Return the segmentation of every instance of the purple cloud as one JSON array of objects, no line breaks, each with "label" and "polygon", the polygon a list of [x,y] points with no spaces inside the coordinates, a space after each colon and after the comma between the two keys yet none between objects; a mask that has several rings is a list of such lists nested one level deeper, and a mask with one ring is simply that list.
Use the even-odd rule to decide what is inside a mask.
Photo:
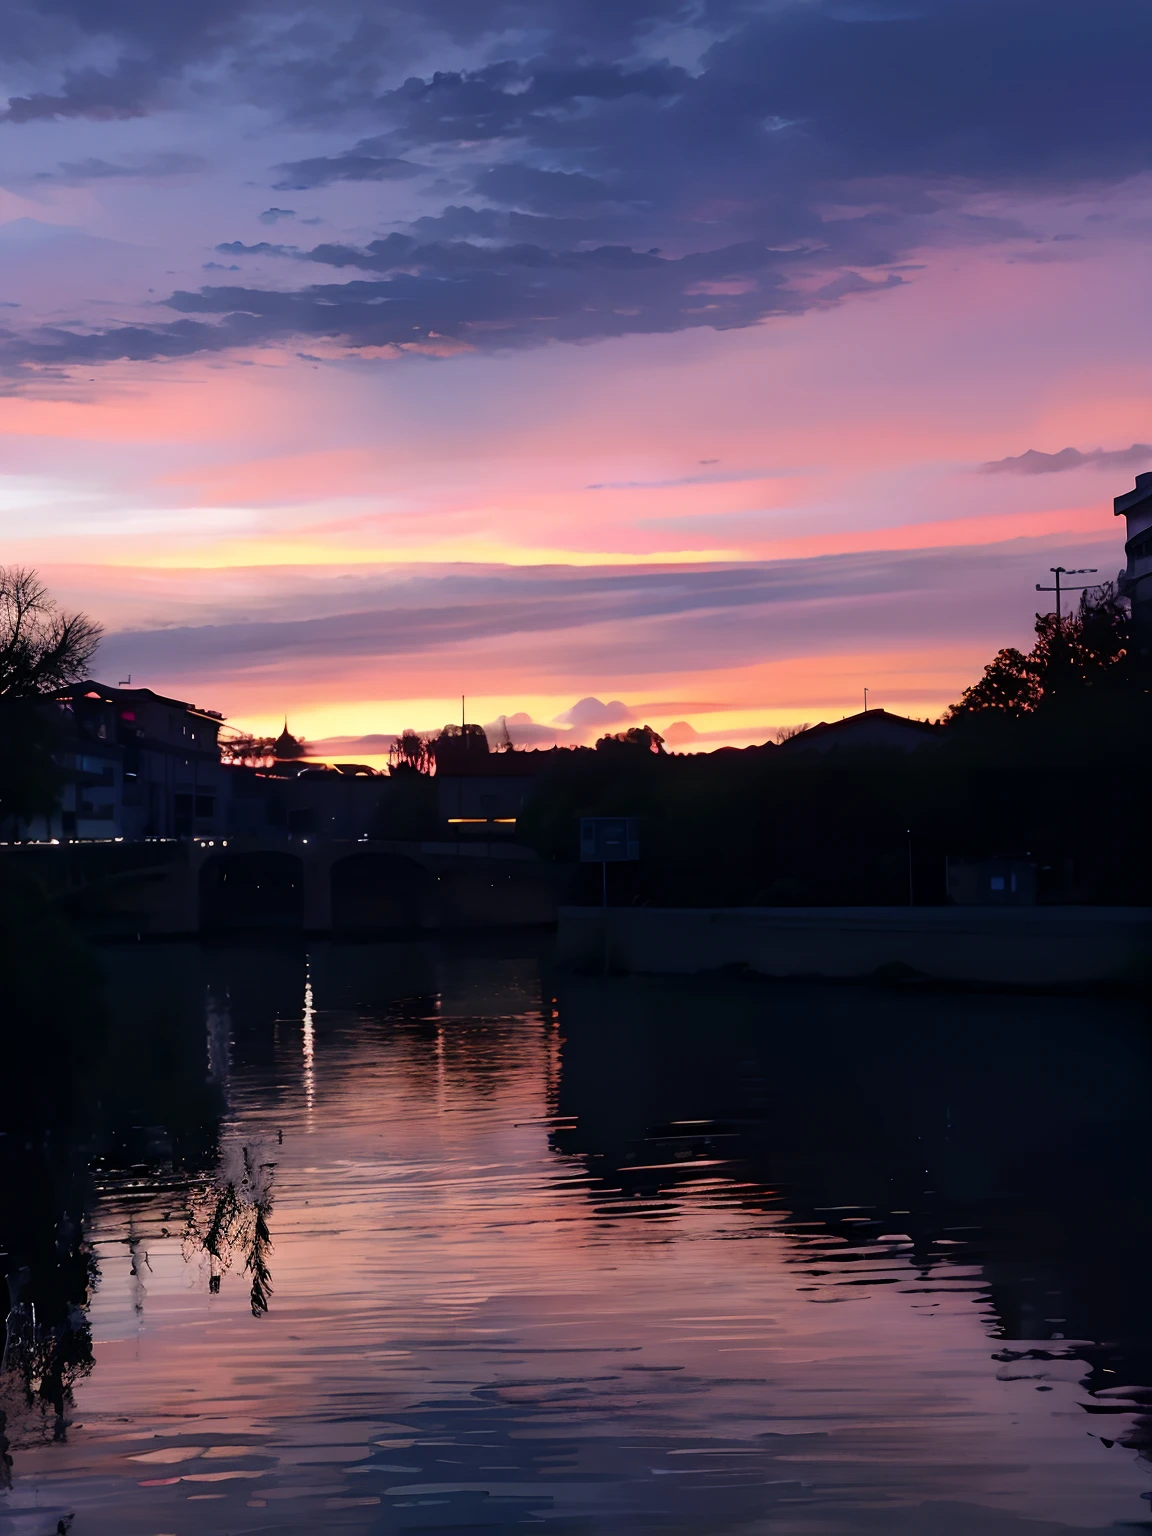
[{"label": "purple cloud", "polygon": [[[908,256],[930,244],[1036,238],[1019,220],[957,212],[955,189],[1044,191],[1110,183],[1152,168],[1152,125],[1144,106],[1143,61],[1152,45],[1152,12],[1143,0],[935,0],[897,9],[814,0],[802,6],[704,0],[687,23],[683,0],[539,0],[389,0],[371,8],[359,0],[203,0],[195,6],[124,5],[123,0],[0,0],[8,46],[27,84],[0,113],[11,125],[52,119],[129,120],[175,107],[202,116],[242,107],[315,149],[266,172],[277,190],[430,179],[385,236],[361,246],[339,241],[291,256],[365,276],[285,290],[257,283],[173,293],[166,304],[200,324],[71,325],[3,339],[8,370],[167,359],[306,338],[334,338],[351,352],[443,339],[491,350],[708,327],[740,327],[900,286]],[[76,177],[114,174],[96,159],[68,161]],[[677,35],[692,46],[663,49],[655,39]],[[830,202],[856,216],[826,218]]]},{"label": "purple cloud", "polygon": [[1030,449],[1020,455],[984,463],[980,467],[981,473],[998,474],[1006,473],[1026,476],[1064,472],[1088,465],[1111,469],[1138,467],[1152,459],[1152,445],[1134,444],[1128,448],[1117,450],[1094,449],[1083,452],[1069,446],[1053,454]]},{"label": "purple cloud", "polygon": [[582,699],[555,718],[557,723],[570,725],[581,729],[613,725],[633,721],[634,712],[621,701],[616,700],[606,703],[595,697],[590,696]]}]

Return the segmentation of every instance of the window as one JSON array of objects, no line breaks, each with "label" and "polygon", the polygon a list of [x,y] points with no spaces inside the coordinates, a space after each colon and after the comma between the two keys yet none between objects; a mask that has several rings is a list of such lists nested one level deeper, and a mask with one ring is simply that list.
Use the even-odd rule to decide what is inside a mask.
[{"label": "window", "polygon": [[112,804],[94,803],[86,801],[81,801],[79,811],[80,817],[87,820],[106,820],[110,821],[114,819],[114,808]]},{"label": "window", "polygon": [[994,891],[1005,891],[1005,876],[992,876],[990,879],[990,889]]},{"label": "window", "polygon": [[199,819],[209,819],[215,816],[215,799],[213,795],[207,795],[197,794],[195,798],[195,816]]}]

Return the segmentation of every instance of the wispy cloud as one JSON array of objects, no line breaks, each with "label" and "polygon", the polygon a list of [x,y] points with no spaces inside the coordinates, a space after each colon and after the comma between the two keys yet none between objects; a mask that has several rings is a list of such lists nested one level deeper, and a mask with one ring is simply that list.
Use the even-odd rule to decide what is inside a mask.
[{"label": "wispy cloud", "polygon": [[328,186],[338,182],[375,182],[408,180],[422,173],[423,167],[402,158],[380,151],[384,141],[378,139],[364,139],[353,148],[334,155],[322,155],[283,164],[277,167],[278,179],[273,182],[274,189],[280,191],[308,190]]},{"label": "wispy cloud", "polygon": [[982,464],[979,471],[989,474],[1014,474],[1028,476],[1064,472],[1086,466],[1110,469],[1137,467],[1152,460],[1152,445],[1136,443],[1127,448],[1116,450],[1095,449],[1082,451],[1069,446],[1053,454],[1030,449],[1021,454]]},{"label": "wispy cloud", "polygon": [[159,151],[132,155],[118,162],[96,157],[89,157],[81,160],[60,162],[58,171],[38,173],[36,180],[55,180],[71,185],[80,185],[89,182],[122,179],[162,179],[193,174],[209,170],[210,162],[200,155],[174,151]]},{"label": "wispy cloud", "polygon": [[750,470],[686,475],[663,479],[589,483],[587,490],[664,489],[698,485],[717,485],[743,483],[787,477],[793,472],[786,470]]},{"label": "wispy cloud", "polygon": [[360,756],[382,756],[387,754],[397,739],[395,733],[374,733],[366,735],[326,737],[306,741],[306,747],[309,757],[326,759],[330,761],[341,759],[350,760]]},{"label": "wispy cloud", "polygon": [[[943,549],[878,551],[733,565],[606,567],[468,567],[436,575],[364,577],[340,601],[338,593],[305,600],[327,609],[306,617],[254,617],[240,593],[234,617],[222,611],[216,623],[115,631],[102,644],[97,663],[104,672],[146,669],[155,679],[196,679],[201,691],[215,678],[266,677],[305,669],[314,677],[397,660],[412,668],[422,659],[482,650],[494,667],[525,666],[525,639],[532,637],[530,667],[557,676],[616,677],[622,687],[630,675],[693,674],[716,667],[746,664],[754,634],[756,655],[794,656],[861,641],[901,643],[929,627],[939,637],[967,630],[973,616],[955,603],[941,610],[940,593],[968,586],[998,613],[1009,590],[1029,590],[1046,544],[1022,539],[1005,544]],[[588,729],[633,721],[638,711],[618,698],[587,696],[553,722]]]}]

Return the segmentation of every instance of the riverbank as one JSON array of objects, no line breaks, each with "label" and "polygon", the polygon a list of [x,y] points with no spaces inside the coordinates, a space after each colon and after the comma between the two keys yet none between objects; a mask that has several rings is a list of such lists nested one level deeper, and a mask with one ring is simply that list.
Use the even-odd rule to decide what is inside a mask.
[{"label": "riverbank", "polygon": [[1050,907],[606,908],[565,906],[560,909],[556,949],[557,965],[566,970],[646,974],[692,974],[735,967],[772,977],[850,979],[923,976],[934,981],[1019,986],[1138,984],[1152,976],[1152,907]]}]

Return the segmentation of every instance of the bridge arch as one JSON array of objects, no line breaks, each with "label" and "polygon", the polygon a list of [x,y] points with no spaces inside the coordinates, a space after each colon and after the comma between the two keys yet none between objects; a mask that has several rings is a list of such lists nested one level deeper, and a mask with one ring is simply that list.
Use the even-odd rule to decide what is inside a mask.
[{"label": "bridge arch", "polygon": [[198,883],[200,929],[207,932],[260,928],[301,929],[304,917],[304,869],[300,857],[286,852],[249,850],[212,856],[201,865]]},{"label": "bridge arch", "polygon": [[423,930],[436,925],[433,907],[435,878],[423,864],[402,854],[367,850],[349,854],[333,862],[330,872],[331,922],[334,931],[348,933],[402,933]]}]

